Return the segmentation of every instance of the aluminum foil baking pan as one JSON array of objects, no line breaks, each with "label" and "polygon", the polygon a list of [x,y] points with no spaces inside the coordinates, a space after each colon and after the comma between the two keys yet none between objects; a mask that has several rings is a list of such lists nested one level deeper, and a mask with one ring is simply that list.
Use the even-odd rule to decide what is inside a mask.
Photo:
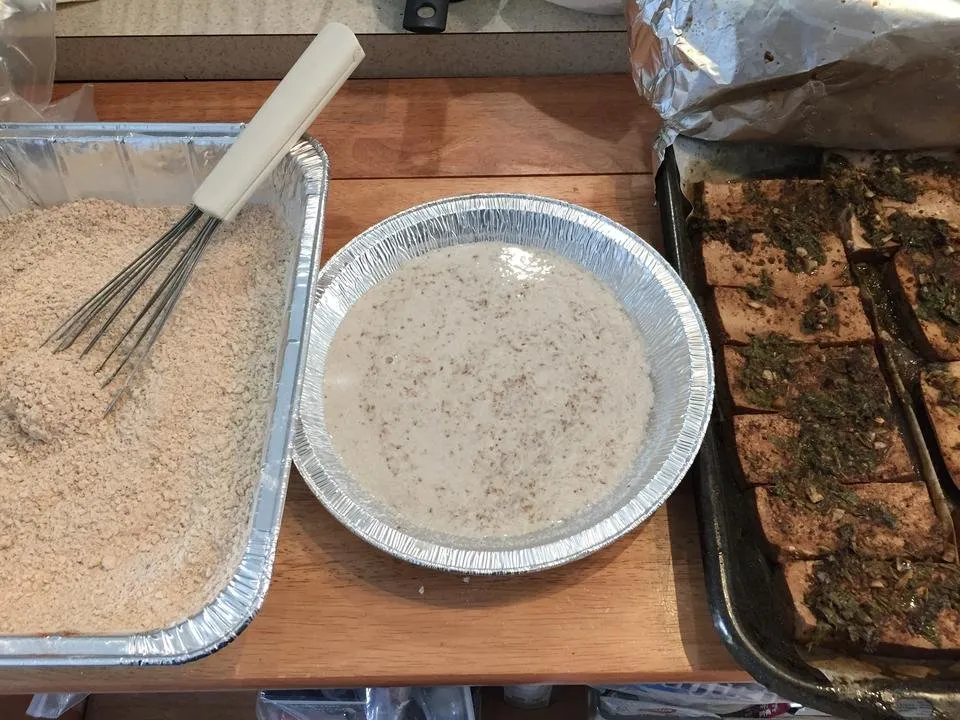
[{"label": "aluminum foil baking pan", "polygon": [[[516,573],[543,569],[581,558],[614,541],[649,517],[673,491],[689,467],[701,443],[712,405],[714,382],[710,349],[704,322],[685,286],[663,258],[637,235],[601,215],[561,201],[524,195],[493,194],[456,197],[425,204],[391,217],[358,236],[331,259],[319,276],[300,408],[295,424],[294,461],[310,488],[334,516],[363,539],[400,558],[421,565],[468,574]],[[496,241],[545,249],[559,254],[590,270],[616,294],[646,340],[655,396],[645,447],[617,489],[556,527],[520,536],[472,539],[411,528],[358,486],[343,467],[325,427],[323,383],[325,358],[339,324],[359,296],[411,258],[441,247],[480,241]]]},{"label": "aluminum foil baking pan", "polygon": [[[312,286],[318,262],[328,175],[328,158],[319,144],[306,138],[291,151],[251,201],[271,206],[279,214],[295,243],[288,282],[286,326],[281,335],[275,367],[275,391],[263,446],[260,479],[252,498],[251,524],[241,562],[226,586],[203,610],[172,627],[138,634],[119,636],[0,636],[0,666],[56,666],[177,664],[205,656],[224,646],[245,628],[262,605],[271,576],[290,464],[289,439],[295,403],[298,397],[312,306]],[[136,205],[188,204],[195,189],[230,145],[239,130],[239,125],[179,124],[96,124],[88,125],[10,125],[0,128],[0,213],[94,197]]]}]

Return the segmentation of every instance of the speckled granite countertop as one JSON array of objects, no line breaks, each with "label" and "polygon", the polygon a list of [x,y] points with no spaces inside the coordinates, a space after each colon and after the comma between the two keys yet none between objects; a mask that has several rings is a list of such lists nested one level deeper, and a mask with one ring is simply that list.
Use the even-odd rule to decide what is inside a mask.
[{"label": "speckled granite countertop", "polygon": [[345,22],[360,36],[368,56],[357,75],[369,77],[496,75],[618,72],[627,70],[624,18],[579,13],[539,0],[466,0],[450,7],[447,32],[437,36],[411,35],[401,28],[404,0],[223,0],[213,3],[190,0],[97,0],[58,5],[58,80],[227,79],[280,78],[314,33],[328,21]]}]

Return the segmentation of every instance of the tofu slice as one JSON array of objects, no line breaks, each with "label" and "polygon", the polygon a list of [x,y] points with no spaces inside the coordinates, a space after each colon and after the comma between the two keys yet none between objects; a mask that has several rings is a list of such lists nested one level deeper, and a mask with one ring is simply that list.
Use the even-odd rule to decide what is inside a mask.
[{"label": "tofu slice", "polygon": [[946,467],[955,485],[960,486],[960,405],[957,401],[957,395],[960,391],[960,362],[955,362],[932,369],[925,370],[921,375],[921,390],[927,413],[936,436],[938,445]]},{"label": "tofu slice", "polygon": [[714,292],[716,315],[723,337],[732,343],[746,345],[752,335],[767,333],[779,333],[797,342],[827,345],[868,343],[873,341],[873,333],[862,306],[858,289],[851,287],[834,288],[835,306],[828,313],[836,318],[835,327],[825,327],[811,331],[804,328],[804,315],[816,300],[809,295],[792,298],[773,298],[769,303],[752,300],[746,290],[739,288],[717,287]]},{"label": "tofu slice", "polygon": [[[762,486],[774,483],[779,472],[789,467],[791,462],[790,439],[798,437],[800,430],[799,423],[780,415],[755,415],[738,415],[733,418],[734,437],[744,483],[748,486]],[[916,470],[899,429],[889,423],[869,429],[876,433],[874,441],[886,445],[877,466],[870,472],[865,474],[843,468],[841,464],[837,471],[845,484],[904,481],[917,479]],[[851,442],[858,442],[852,435]]]},{"label": "tofu slice", "polygon": [[[867,190],[867,196],[860,199],[856,212],[851,205],[840,216],[840,235],[853,261],[867,260],[892,255],[900,245],[889,223],[889,216],[896,211],[944,219],[960,227],[960,175],[955,171],[941,171],[919,167],[916,159],[909,161],[876,155],[855,161],[848,171],[840,171],[834,182],[842,182],[856,176],[872,189]],[[875,178],[872,174],[880,171],[880,176]],[[907,183],[897,182],[902,177]]]},{"label": "tofu slice", "polygon": [[858,346],[821,347],[812,345],[791,345],[775,340],[765,343],[763,337],[755,336],[747,346],[725,346],[723,350],[724,369],[735,412],[778,412],[789,406],[795,399],[812,391],[831,391],[842,385],[855,384],[866,392],[883,394],[886,405],[890,405],[890,396],[873,347],[868,345]]},{"label": "tofu slice", "polygon": [[960,229],[960,203],[955,197],[940,190],[935,189],[926,191],[919,195],[915,203],[907,203],[900,201],[884,199],[880,201],[881,215],[885,218],[896,212],[900,212],[923,217],[943,220],[950,224],[955,230]]},{"label": "tofu slice", "polygon": [[[909,251],[905,248],[895,256],[893,264],[897,284],[911,310],[920,333],[924,354],[930,359],[941,362],[960,360],[960,328],[954,326],[948,321],[937,321],[925,316],[922,312],[918,312],[921,288],[919,281],[922,274],[927,274],[934,263],[933,256],[926,253]],[[956,276],[960,279],[960,251],[956,259],[952,260],[952,266]]]},{"label": "tofu slice", "polygon": [[780,212],[791,212],[793,208],[807,210],[812,202],[825,207],[827,203],[827,191],[823,181],[810,179],[771,179],[765,180],[732,181],[716,183],[702,183],[695,192],[697,214],[711,220],[739,221],[755,231],[764,231],[770,220],[774,206]]},{"label": "tofu slice", "polygon": [[879,212],[875,213],[874,222],[878,225],[877,232],[883,240],[877,244],[868,241],[867,232],[859,218],[852,208],[848,208],[841,216],[839,221],[840,235],[852,262],[858,262],[889,257],[893,255],[899,247],[884,216]]},{"label": "tofu slice", "polygon": [[921,167],[929,158],[913,158],[907,167],[907,173],[910,180],[917,186],[918,196],[936,193],[960,201],[960,167],[956,164],[960,156],[955,156],[950,162],[942,162],[941,167]]},{"label": "tofu slice", "polygon": [[[922,588],[930,586],[955,586],[960,580],[956,565],[922,562],[912,563],[884,560],[862,561],[862,568],[844,579],[842,590],[846,596],[868,607],[884,608],[903,606],[903,596],[916,598],[909,606],[922,614],[926,595]],[[798,561],[785,564],[781,570],[792,616],[794,638],[806,643],[820,635],[825,645],[864,649],[862,640],[853,641],[838,616],[839,628],[819,619],[808,604],[808,595],[815,582],[815,573],[824,571],[824,565],[815,561]],[[875,626],[877,647],[866,649],[893,654],[926,654],[937,651],[955,651],[960,648],[960,614],[955,607],[948,607],[937,614],[933,627],[937,644],[923,634],[912,631],[904,620],[888,614],[885,620],[881,609],[879,622]]]},{"label": "tofu slice", "polygon": [[[780,562],[821,557],[840,550],[846,543],[841,527],[850,526],[854,529],[850,541],[859,556],[873,558],[938,559],[945,553],[951,542],[949,533],[938,519],[926,486],[923,482],[873,483],[844,486],[865,507],[860,515],[854,510],[829,506],[821,494],[818,502],[799,507],[777,496],[775,489],[767,487],[754,488],[750,492],[756,507],[761,531],[770,555]],[[867,514],[867,507],[883,514],[882,518]]]},{"label": "tofu slice", "polygon": [[[750,202],[746,196],[750,183],[746,181],[730,181],[717,183],[703,183],[699,189],[699,211],[704,217],[714,220],[741,221],[752,230],[759,231],[764,229],[767,216],[766,207],[754,202]],[[771,203],[780,197],[789,181],[783,180],[753,180],[752,185],[761,196]]]},{"label": "tofu slice", "polygon": [[701,246],[707,282],[711,286],[745,287],[750,286],[759,287],[767,283],[774,294],[784,297],[806,294],[823,284],[833,287],[851,286],[848,264],[840,238],[832,234],[825,234],[822,239],[826,261],[823,265],[810,266],[810,271],[794,272],[788,265],[786,252],[769,241],[764,233],[754,233],[749,251],[737,251],[727,242],[707,233]]}]

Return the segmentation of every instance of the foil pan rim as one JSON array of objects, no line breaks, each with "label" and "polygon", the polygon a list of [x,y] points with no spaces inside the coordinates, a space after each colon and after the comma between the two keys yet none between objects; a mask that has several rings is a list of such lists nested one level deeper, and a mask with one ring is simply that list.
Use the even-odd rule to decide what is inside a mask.
[{"label": "foil pan rim", "polygon": [[[130,634],[98,635],[50,635],[30,636],[0,635],[0,667],[79,667],[181,664],[210,655],[233,641],[252,621],[262,607],[271,579],[289,476],[294,411],[302,382],[311,314],[313,290],[320,255],[329,171],[329,158],[320,143],[307,135],[288,152],[303,182],[304,219],[296,238],[295,270],[287,290],[290,303],[287,334],[282,338],[273,408],[264,441],[264,453],[260,474],[251,502],[251,527],[237,566],[226,585],[202,610],[166,628]],[[0,128],[0,142],[30,141],[65,146],[75,143],[113,143],[130,147],[139,143],[168,143],[189,146],[197,141],[230,144],[243,125],[230,123],[46,123],[42,124],[10,124]],[[19,182],[19,178],[0,173],[0,182]],[[8,146],[3,152],[6,163],[11,163]],[[12,165],[4,164],[0,169],[7,173]]]},{"label": "foil pan rim", "polygon": [[[466,549],[423,540],[378,519],[347,495],[330,476],[314,451],[303,418],[308,403],[302,401],[295,418],[293,449],[294,462],[309,488],[331,514],[350,531],[381,550],[413,564],[450,572],[480,575],[512,574],[542,570],[578,560],[616,541],[650,517],[670,496],[691,466],[706,431],[713,403],[714,379],[712,353],[705,323],[688,289],[667,261],[649,244],[627,228],[598,213],[562,200],[532,195],[512,193],[482,193],[445,198],[421,204],[387,218],[360,234],[331,257],[319,274],[314,302],[318,305],[333,282],[358,257],[404,229],[407,225],[471,210],[509,210],[544,213],[569,219],[602,234],[651,268],[672,299],[689,349],[690,386],[682,426],[673,448],[653,480],[661,489],[653,500],[640,504],[638,495],[597,524],[564,538],[524,548],[486,550]],[[311,343],[318,341],[313,333]]]}]

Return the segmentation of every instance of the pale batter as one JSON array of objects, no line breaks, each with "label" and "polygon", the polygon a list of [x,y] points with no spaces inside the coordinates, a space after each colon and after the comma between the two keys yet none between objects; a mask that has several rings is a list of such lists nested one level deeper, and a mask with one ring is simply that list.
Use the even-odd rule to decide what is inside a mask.
[{"label": "pale batter", "polygon": [[346,469],[366,492],[388,505],[407,522],[431,530],[468,536],[515,535],[540,530],[603,498],[618,483],[639,452],[654,398],[643,340],[618,300],[597,278],[574,263],[552,253],[494,242],[447,247],[413,259],[364,294],[346,315],[332,342],[324,373],[325,423]]}]

